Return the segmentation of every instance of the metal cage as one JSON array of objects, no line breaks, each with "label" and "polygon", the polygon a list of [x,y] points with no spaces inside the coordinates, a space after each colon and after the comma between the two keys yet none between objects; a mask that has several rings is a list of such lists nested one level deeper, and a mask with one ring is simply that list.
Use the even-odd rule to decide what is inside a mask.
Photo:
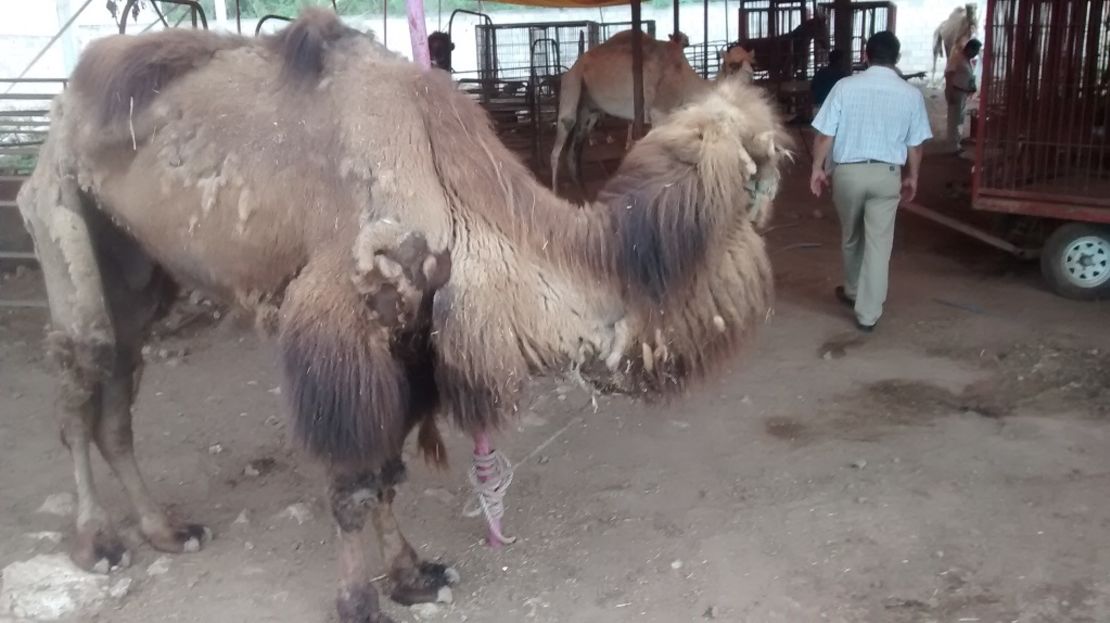
[{"label": "metal cage", "polygon": [[[475,28],[478,56],[478,73],[480,78],[488,80],[528,80],[534,66],[555,66],[556,61],[559,67],[568,68],[587,50],[598,44],[600,37],[598,23],[590,21],[511,24],[478,24]],[[537,41],[550,42],[545,45],[536,46]]]},{"label": "metal cage", "polygon": [[996,0],[988,5],[982,86],[977,128],[976,163],[973,180],[975,204],[980,209],[1075,220],[1110,222],[1110,15],[1110,0]]},{"label": "metal cage", "polygon": [[[818,16],[816,3],[804,0],[740,0],[738,33],[740,42],[767,45],[773,40],[781,40],[803,24],[807,19]],[[762,61],[757,57],[757,63],[763,67],[757,69],[756,79],[777,82],[811,79],[818,68],[827,61],[827,47],[810,44],[804,66],[796,66],[787,58],[793,55],[793,43],[771,46],[776,50],[770,58],[765,54]],[[784,71],[788,76],[775,70],[789,66],[793,67],[792,71]]]},{"label": "metal cage", "polygon": [[805,20],[813,5],[805,0],[741,0],[739,11],[739,41],[784,35],[800,25]]},{"label": "metal cage", "polygon": [[[851,3],[852,21],[852,34],[850,52],[853,63],[863,63],[866,42],[873,34],[886,30],[892,32],[896,31],[896,22],[897,10],[894,2],[886,1],[864,1]],[[823,2],[818,5],[818,14],[826,18],[830,33],[836,32],[834,2]]]}]

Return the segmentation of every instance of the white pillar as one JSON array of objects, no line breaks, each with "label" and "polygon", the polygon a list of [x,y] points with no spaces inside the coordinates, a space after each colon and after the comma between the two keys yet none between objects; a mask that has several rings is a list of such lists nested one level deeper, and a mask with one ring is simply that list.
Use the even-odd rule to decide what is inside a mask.
[{"label": "white pillar", "polygon": [[214,0],[215,20],[216,30],[225,31],[229,30],[227,22],[228,11],[227,10],[226,0]]},{"label": "white pillar", "polygon": [[[63,32],[59,40],[62,53],[62,69],[64,77],[70,75],[76,64],[80,50],[76,32],[77,24],[73,24]],[[61,29],[72,17],[73,10],[71,0],[56,0],[57,29]]]}]

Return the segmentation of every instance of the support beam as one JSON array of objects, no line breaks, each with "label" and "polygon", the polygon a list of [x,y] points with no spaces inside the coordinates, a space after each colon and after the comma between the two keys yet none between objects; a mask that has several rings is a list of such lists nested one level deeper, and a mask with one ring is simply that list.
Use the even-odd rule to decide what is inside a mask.
[{"label": "support beam", "polygon": [[834,49],[840,49],[844,51],[841,65],[838,69],[846,75],[851,73],[852,66],[856,59],[852,58],[852,4],[851,0],[834,0],[833,6],[834,26]]},{"label": "support beam", "polygon": [[633,38],[632,55],[633,87],[634,91],[633,95],[634,111],[632,130],[634,141],[643,136],[644,128],[644,107],[643,76],[642,21],[640,0],[632,0],[631,7]]},{"label": "support beam", "polygon": [[425,13],[423,0],[406,0],[407,15],[414,62],[425,69],[430,69],[431,65],[427,37]]},{"label": "support beam", "polygon": [[673,21],[672,34],[677,34],[680,30],[680,0],[673,0]]},{"label": "support beam", "polygon": [[708,80],[709,74],[709,58],[708,54],[709,26],[709,19],[708,15],[709,11],[709,0],[703,0],[703,74],[703,78]]},{"label": "support beam", "polygon": [[228,31],[227,22],[227,7],[226,0],[214,0],[215,23],[216,29],[222,32]]}]

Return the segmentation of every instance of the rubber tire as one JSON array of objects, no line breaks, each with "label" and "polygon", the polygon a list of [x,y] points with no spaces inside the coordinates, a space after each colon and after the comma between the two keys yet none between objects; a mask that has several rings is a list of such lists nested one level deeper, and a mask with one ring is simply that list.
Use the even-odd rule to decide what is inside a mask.
[{"label": "rubber tire", "polygon": [[1095,287],[1082,287],[1071,282],[1065,273],[1062,258],[1063,251],[1076,240],[1083,237],[1094,236],[1101,238],[1110,244],[1110,228],[1081,222],[1070,222],[1059,227],[1050,235],[1043,248],[1040,260],[1042,274],[1052,291],[1063,297],[1075,300],[1096,300],[1110,297],[1110,279]]}]

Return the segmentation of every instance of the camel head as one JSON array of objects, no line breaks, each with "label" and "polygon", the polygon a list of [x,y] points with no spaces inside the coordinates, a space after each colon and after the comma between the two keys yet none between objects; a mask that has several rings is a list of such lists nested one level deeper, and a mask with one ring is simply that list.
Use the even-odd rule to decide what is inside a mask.
[{"label": "camel head", "polygon": [[754,67],[756,63],[756,56],[755,51],[744,47],[738,41],[728,46],[726,50],[718,53],[720,66],[717,79],[736,77],[746,83],[751,83],[754,73]]},{"label": "camel head", "polygon": [[690,42],[688,37],[685,33],[678,31],[668,36],[669,43],[677,44],[679,48],[683,49],[689,46]]},{"label": "camel head", "polygon": [[615,324],[611,340],[596,343],[597,351],[580,353],[577,368],[585,379],[604,390],[647,395],[679,389],[690,379],[704,375],[735,350],[749,330],[766,316],[771,296],[771,278],[758,228],[769,219],[770,205],[779,188],[780,166],[789,156],[790,139],[769,96],[761,89],[727,80],[713,86],[703,97],[677,110],[636,144],[596,200],[613,216],[611,245],[616,282],[621,284],[626,314]]},{"label": "camel head", "polygon": [[968,34],[973,35],[977,33],[979,24],[977,3],[968,3],[965,7],[965,16],[966,30]]},{"label": "camel head", "polygon": [[440,31],[436,31],[428,35],[428,45],[432,66],[450,72],[452,71],[452,52],[455,48],[454,44],[451,40],[449,34]]}]

